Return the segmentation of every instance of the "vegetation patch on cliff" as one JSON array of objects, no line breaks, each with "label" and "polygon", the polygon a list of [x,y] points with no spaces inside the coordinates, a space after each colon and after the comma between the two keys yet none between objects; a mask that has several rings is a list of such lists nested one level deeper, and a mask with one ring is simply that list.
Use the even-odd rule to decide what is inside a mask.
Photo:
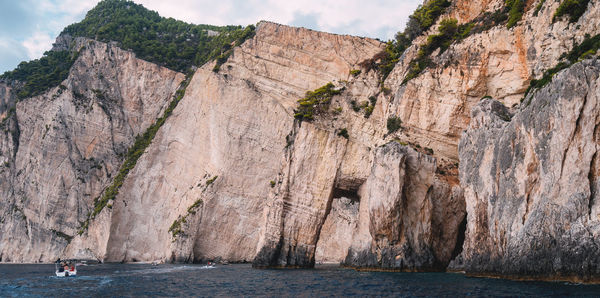
[{"label": "vegetation patch on cliff", "polygon": [[68,235],[60,231],[59,231],[52,229],[51,231],[58,237],[62,238],[69,243],[70,243],[73,238],[73,236]]},{"label": "vegetation patch on cliff", "polygon": [[337,133],[337,135],[346,139],[349,139],[349,136],[347,128],[344,128],[340,129]]},{"label": "vegetation patch on cliff", "polygon": [[573,64],[578,62],[593,55],[596,55],[600,47],[600,34],[591,37],[590,35],[586,35],[585,39],[580,44],[576,44],[571,51],[563,54],[560,58],[561,61],[553,67],[545,71],[541,79],[531,81],[529,86],[525,93],[525,97],[532,91],[543,87],[547,84],[552,81],[553,76],[562,70],[568,68]]},{"label": "vegetation patch on cliff", "polygon": [[432,64],[430,56],[435,50],[440,49],[440,54],[444,52],[453,42],[464,39],[465,37],[469,35],[473,27],[470,23],[459,26],[456,19],[446,19],[441,21],[439,28],[439,33],[429,36],[426,43],[420,47],[417,57],[410,63],[409,71],[403,81],[403,84],[416,77],[426,68]]},{"label": "vegetation patch on cliff", "polygon": [[183,234],[183,229],[182,225],[187,222],[187,220],[188,216],[196,214],[198,208],[203,205],[203,201],[201,199],[197,199],[189,208],[188,206],[187,212],[185,215],[181,216],[181,215],[173,222],[168,231],[171,233],[173,238],[176,238],[178,235]]},{"label": "vegetation patch on cliff", "polygon": [[336,89],[334,85],[331,82],[313,91],[308,91],[303,99],[298,100],[298,106],[295,112],[294,116],[296,119],[305,120],[309,121],[314,120],[314,116],[319,113],[326,111],[329,107],[329,105],[333,96],[341,94],[342,89]]},{"label": "vegetation patch on cliff", "polygon": [[216,63],[213,69],[214,72],[218,72],[221,66],[227,61],[229,57],[233,52],[234,46],[242,44],[245,40],[252,38],[255,34],[255,26],[249,24],[244,30],[240,31],[235,31],[228,36],[232,37],[236,39],[230,44],[224,44],[221,48],[221,53],[216,59]]},{"label": "vegetation patch on cliff", "polygon": [[590,1],[591,0],[566,0],[561,2],[554,15],[552,21],[554,22],[568,15],[570,23],[576,23],[579,19],[585,12]]},{"label": "vegetation patch on cliff", "polygon": [[404,32],[398,32],[393,40],[388,41],[385,49],[373,57],[360,63],[360,66],[368,70],[375,69],[380,73],[380,85],[383,86],[383,83],[393,69],[405,50],[409,47],[414,39],[429,29],[452,3],[446,0],[434,0],[428,2],[423,5],[418,7],[410,17]]},{"label": "vegetation patch on cliff", "polygon": [[401,117],[393,116],[392,116],[387,119],[387,126],[388,134],[391,134],[401,129],[402,122],[400,118]]},{"label": "vegetation patch on cliff", "polygon": [[513,27],[521,20],[525,10],[525,4],[526,4],[525,0],[506,0],[505,3],[506,7],[509,8],[509,14],[507,26],[508,28],[512,28]]},{"label": "vegetation patch on cliff", "polygon": [[[432,61],[430,57],[437,49],[440,49],[439,54],[442,54],[452,44],[460,41],[472,35],[487,31],[496,26],[510,21],[510,12],[515,7],[520,8],[521,6],[516,2],[506,1],[507,5],[494,12],[485,12],[470,22],[459,25],[457,20],[452,18],[443,20],[440,23],[438,34],[430,35],[425,43],[421,46],[417,55],[410,63],[409,70],[404,79],[403,84],[417,77],[428,67],[432,66]],[[518,22],[522,16],[522,12],[518,14],[519,10],[515,8],[512,15],[512,26]]]},{"label": "vegetation patch on cliff", "polygon": [[[181,72],[188,72],[192,66],[200,66],[213,59],[217,60],[215,71],[228,59],[234,48],[255,35],[255,28],[252,24],[246,27],[230,26],[193,25],[170,18],[161,17],[158,13],[147,9],[131,1],[119,0],[104,0],[88,12],[84,20],[66,27],[60,35],[89,38],[104,42],[117,42],[119,47],[133,51],[139,58]],[[17,82],[15,91],[19,99],[35,96],[57,86],[68,77],[69,71],[79,54],[72,49],[61,51],[47,51],[42,58],[19,64],[15,70],[6,72],[0,76],[0,79]]]},{"label": "vegetation patch on cliff", "polygon": [[78,58],[78,53],[73,53],[69,51],[46,51],[42,58],[26,62],[22,62],[12,71],[8,71],[1,75],[0,79],[20,82],[21,86],[16,88],[16,94],[19,99],[35,96],[41,94],[49,89],[57,86],[68,77],[69,71],[74,62]]},{"label": "vegetation patch on cliff", "polygon": [[404,32],[405,36],[411,41],[429,29],[445,11],[451,4],[451,2],[447,0],[435,0],[431,1],[427,1],[424,5],[418,7],[412,15],[410,16]]}]

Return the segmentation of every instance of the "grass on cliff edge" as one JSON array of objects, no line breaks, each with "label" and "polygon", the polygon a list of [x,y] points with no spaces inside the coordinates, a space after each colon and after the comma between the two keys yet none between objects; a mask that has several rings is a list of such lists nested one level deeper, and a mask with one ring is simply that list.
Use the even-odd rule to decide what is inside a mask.
[{"label": "grass on cliff edge", "polygon": [[[187,217],[192,214],[196,214],[197,210],[196,209],[203,205],[203,203],[202,199],[199,199],[193,203],[189,208],[188,206],[187,213],[183,216],[178,216],[178,217],[172,224],[169,228],[168,230],[172,235],[173,238],[175,238],[179,235],[184,234],[183,229],[183,224],[187,222]],[[175,241],[175,239],[172,240]]]},{"label": "grass on cliff edge", "polygon": [[559,19],[565,16],[569,16],[569,23],[576,23],[579,19],[586,11],[590,0],[566,0],[561,2],[554,15],[552,21],[553,23]]},{"label": "grass on cliff edge", "polygon": [[66,27],[61,34],[76,37],[85,37],[105,42],[113,41],[118,43],[121,48],[131,50],[141,59],[181,72],[187,72],[191,66],[200,66],[211,60],[219,57],[233,47],[242,43],[248,38],[252,37],[255,28],[251,25],[246,27],[238,26],[219,26],[190,24],[170,18],[161,17],[157,12],[149,10],[142,6],[131,1],[121,0],[103,0],[87,13],[84,20]]},{"label": "grass on cliff edge", "polygon": [[326,111],[329,107],[329,105],[333,96],[341,94],[341,90],[335,88],[335,87],[331,82],[313,91],[307,91],[305,97],[299,100],[298,101],[298,106],[295,112],[294,116],[296,119],[309,121],[314,120],[314,115]]},{"label": "grass on cliff edge", "polygon": [[551,82],[553,78],[557,73],[586,58],[593,55],[596,55],[600,47],[600,34],[591,37],[590,35],[586,35],[585,39],[581,43],[574,46],[572,50],[561,55],[560,59],[562,60],[555,66],[545,71],[542,77],[537,80],[535,79],[531,80],[530,85],[526,91],[524,97],[525,98],[531,91],[539,89]]},{"label": "grass on cliff edge", "polygon": [[521,19],[524,12],[524,0],[506,0],[504,6],[494,12],[485,12],[470,22],[459,25],[456,19],[450,18],[441,21],[437,34],[430,35],[425,43],[421,46],[417,55],[410,63],[408,71],[403,81],[403,84],[417,77],[427,68],[433,65],[432,59],[429,57],[438,49],[440,49],[439,54],[441,54],[453,43],[458,42],[472,35],[484,32],[498,25],[506,23],[508,28],[515,26]]},{"label": "grass on cliff edge", "polygon": [[78,52],[62,51],[46,51],[42,58],[33,60],[28,62],[22,62],[12,71],[8,71],[1,75],[0,79],[11,81],[15,81],[22,82],[22,86],[17,86],[16,91],[18,99],[21,99],[34,96],[41,94],[47,90],[57,86],[68,77],[69,71],[78,56]]},{"label": "grass on cliff edge", "polygon": [[360,67],[369,70],[374,69],[378,71],[380,76],[380,86],[384,86],[384,82],[395,66],[406,49],[411,46],[413,40],[428,30],[446,10],[452,3],[447,0],[432,0],[418,7],[409,18],[404,31],[397,33],[394,40],[388,41],[384,50],[373,57],[360,63]]}]

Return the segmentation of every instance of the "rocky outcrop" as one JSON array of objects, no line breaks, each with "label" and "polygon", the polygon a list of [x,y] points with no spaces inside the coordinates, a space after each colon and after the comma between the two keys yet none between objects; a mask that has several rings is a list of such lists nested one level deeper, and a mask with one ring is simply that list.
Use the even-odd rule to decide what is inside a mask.
[{"label": "rocky outcrop", "polygon": [[[344,260],[357,232],[358,210],[365,204],[361,190],[373,174],[371,169],[376,147],[383,145],[386,119],[380,105],[368,118],[352,109],[352,101],[377,96],[382,103],[387,95],[380,92],[375,72],[354,77],[349,74],[359,63],[381,51],[383,45],[375,40],[329,34],[264,22],[257,27],[256,36],[239,47],[216,74],[211,64],[205,65],[194,74],[184,97],[124,182],[115,202],[91,222],[88,232],[74,238],[66,251],[66,255],[91,254],[105,261],[163,261],[186,262],[221,259],[232,262],[253,261],[256,267],[312,267],[316,261],[337,262]],[[402,264],[410,263],[409,258],[425,258],[419,254],[427,253],[430,263],[413,263],[413,268],[440,266],[449,261],[456,242],[458,227],[464,216],[461,194],[444,175],[435,175],[438,165],[435,158],[403,147],[427,162],[426,170],[418,169],[419,164],[410,169],[419,175],[401,178],[412,182],[420,192],[410,196],[427,214],[422,218],[406,216],[403,229],[408,232],[412,226],[422,226],[421,230],[403,244],[404,250],[414,250]],[[294,120],[294,109],[305,92],[319,87],[333,81],[342,94],[333,98],[329,111],[322,112],[313,123]],[[383,202],[391,198],[373,195],[366,202]],[[354,262],[351,266],[366,267],[361,262]],[[339,133],[344,127],[347,137]]]},{"label": "rocky outcrop", "polygon": [[13,91],[13,89],[11,85],[5,82],[0,82],[0,121],[2,121],[8,117],[11,113],[11,109],[14,109],[16,102],[16,96]]},{"label": "rocky outcrop", "polygon": [[[592,1],[587,10],[577,23],[570,23],[565,20],[552,23],[552,17],[560,3],[556,1],[545,1],[536,16],[535,9],[539,1],[527,1],[526,11],[522,19],[515,27],[508,29],[503,25],[493,27],[489,30],[474,34],[459,42],[452,45],[444,53],[435,52],[432,58],[433,67],[427,68],[416,78],[406,83],[402,82],[410,68],[409,64],[417,54],[419,45],[426,42],[426,36],[437,33],[438,27],[434,26],[427,34],[416,39],[413,45],[406,51],[393,71],[385,82],[385,86],[391,89],[393,94],[392,100],[383,104],[386,116],[397,115],[402,119],[404,129],[397,134],[404,141],[433,149],[437,157],[447,159],[453,162],[458,161],[457,145],[461,137],[461,133],[469,126],[471,109],[485,96],[490,96],[502,102],[509,107],[518,104],[528,86],[531,79],[540,77],[544,70],[554,67],[558,63],[559,57],[585,38],[585,34],[594,35],[600,33],[600,9],[596,2]],[[476,1],[461,1],[454,1],[448,12],[439,19],[451,17],[456,18],[462,23],[470,21],[486,12],[493,12],[503,7],[505,0]],[[491,23],[492,19],[487,19],[485,23]]]},{"label": "rocky outcrop", "polygon": [[90,207],[115,175],[122,161],[122,157],[137,135],[141,133],[161,114],[184,76],[180,74],[137,59],[133,54],[104,43],[79,38],[74,45],[74,50],[79,50],[79,57],[72,67],[68,78],[58,86],[41,95],[19,101],[16,105],[15,113],[4,124],[0,140],[2,170],[0,174],[0,223],[0,260],[4,262],[51,262],[61,255],[67,245],[73,238],[90,211]]},{"label": "rocky outcrop", "polygon": [[[519,104],[530,82],[559,61],[560,56],[589,35],[600,34],[598,1],[594,1],[577,23],[551,20],[559,2],[546,1],[537,9],[538,1],[527,1],[524,17],[511,29],[496,24],[452,44],[445,52],[433,52],[431,66],[407,83],[404,79],[422,44],[439,29],[437,24],[405,51],[388,77],[362,63],[379,55],[386,45],[373,39],[336,35],[261,21],[254,37],[234,48],[231,57],[214,72],[214,61],[196,69],[183,97],[122,183],[118,195],[77,234],[97,199],[114,177],[136,135],[144,131],[164,110],[184,75],[145,62],[113,45],[62,35],[55,44],[55,50],[82,50],[67,80],[45,94],[17,102],[15,114],[5,113],[15,102],[11,89],[0,82],[0,112],[5,118],[0,136],[0,223],[0,261],[50,261],[60,257],[96,258],[106,261],[195,262],[220,259],[232,262],[252,262],[257,267],[311,267],[317,262],[340,262],[359,269],[415,271],[442,270],[454,259],[451,268],[477,274],[511,276],[562,277],[588,281],[598,276],[596,265],[597,208],[596,106],[598,68],[596,60],[581,63],[555,77],[552,84]],[[442,18],[455,17],[461,23],[482,19],[506,5],[503,0],[455,1]],[[338,93],[317,111],[311,121],[294,118],[300,97],[330,82]]]},{"label": "rocky outcrop", "polygon": [[597,152],[599,148],[600,101],[600,60],[592,59],[576,64],[555,76],[550,84],[526,99],[514,117],[500,102],[489,99],[482,101],[472,112],[471,126],[464,134],[459,147],[460,157],[460,180],[464,189],[468,215],[466,235],[461,261],[466,272],[477,275],[495,275],[520,278],[564,279],[576,281],[598,281],[600,260],[599,256],[600,210],[597,190],[599,185]]},{"label": "rocky outcrop", "polygon": [[[464,203],[460,189],[451,189],[436,176],[437,167],[435,158],[418,152],[395,141],[377,149],[370,175],[361,191],[361,200],[359,221],[353,237],[353,242],[344,263],[348,266],[363,268],[414,271],[421,270],[443,270],[451,259],[459,232],[458,227],[465,215]],[[453,212],[453,216],[449,216]]]}]

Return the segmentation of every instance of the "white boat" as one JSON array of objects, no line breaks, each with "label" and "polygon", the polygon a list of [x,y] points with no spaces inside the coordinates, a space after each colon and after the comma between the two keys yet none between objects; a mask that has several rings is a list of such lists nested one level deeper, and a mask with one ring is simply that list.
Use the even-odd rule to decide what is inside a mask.
[{"label": "white boat", "polygon": [[77,275],[76,263],[74,262],[68,262],[62,261],[64,262],[56,262],[55,265],[55,273],[57,277],[68,277],[73,276],[73,277]]}]

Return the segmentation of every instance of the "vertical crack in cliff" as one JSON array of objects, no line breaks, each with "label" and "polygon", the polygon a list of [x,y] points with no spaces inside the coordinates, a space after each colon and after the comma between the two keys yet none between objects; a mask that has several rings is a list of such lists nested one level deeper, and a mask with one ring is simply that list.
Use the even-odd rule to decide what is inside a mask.
[{"label": "vertical crack in cliff", "polygon": [[321,236],[321,232],[324,224],[328,217],[331,211],[334,197],[335,198],[347,197],[353,201],[360,201],[360,197],[358,194],[358,190],[363,183],[364,185],[364,181],[360,183],[359,187],[348,187],[348,189],[343,189],[338,186],[340,177],[341,166],[346,155],[348,151],[348,145],[349,141],[345,139],[344,148],[344,152],[341,154],[342,158],[337,162],[337,169],[326,205],[326,207],[324,215],[318,224],[318,226],[315,234],[314,245],[312,256],[311,267],[314,267],[315,260],[316,254],[316,249]]},{"label": "vertical crack in cliff", "polygon": [[526,208],[524,213],[522,217],[522,224],[524,225],[530,210],[531,202],[531,196],[529,192],[527,192],[526,197]]},{"label": "vertical crack in cliff", "polygon": [[20,128],[17,113],[14,113],[13,117],[14,121],[14,127],[12,131],[11,132],[11,136],[14,144],[13,157],[13,164],[16,164],[16,158],[20,143]]},{"label": "vertical crack in cliff", "polygon": [[321,233],[323,226],[331,211],[332,207],[332,203],[334,198],[335,190],[336,190],[335,186],[332,186],[332,190],[330,191],[330,195],[327,202],[325,211],[324,215],[319,223],[315,234],[313,255],[312,262],[311,260],[312,266],[310,267],[314,267],[316,253],[316,249],[320,239]]},{"label": "vertical crack in cliff", "polygon": [[451,256],[450,261],[454,260],[457,257],[461,254],[463,250],[463,246],[465,239],[467,223],[467,214],[465,213],[464,217],[460,224],[459,225],[458,230],[457,237],[454,249]]},{"label": "vertical crack in cliff", "polygon": [[575,128],[569,139],[569,141],[563,153],[559,178],[561,180],[564,169],[566,159],[567,155],[576,136],[581,135],[581,119],[583,118],[584,110],[587,104],[588,99],[588,95],[586,94],[583,98],[583,102],[580,109],[579,110],[578,116],[575,123]]},{"label": "vertical crack in cliff", "polygon": [[[593,155],[590,163],[590,167],[588,175],[588,179],[590,190],[590,195],[588,203],[588,217],[591,221],[592,209],[593,205],[595,196],[597,195],[596,183],[597,177],[596,178],[597,157],[598,151],[596,150]],[[598,127],[598,125],[596,125],[594,131],[596,131]]]}]

